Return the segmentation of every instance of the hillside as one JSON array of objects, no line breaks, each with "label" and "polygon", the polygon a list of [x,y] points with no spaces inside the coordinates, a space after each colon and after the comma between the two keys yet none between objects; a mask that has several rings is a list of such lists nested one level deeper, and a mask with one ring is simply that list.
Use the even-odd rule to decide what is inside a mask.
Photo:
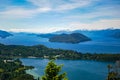
[{"label": "hillside", "polygon": [[47,48],[47,47],[43,45],[29,46],[15,45],[8,45],[0,44],[0,56],[6,56],[13,57],[11,56],[18,57],[34,57],[45,58],[49,58],[53,56],[56,56],[61,59],[79,59],[80,57],[80,53],[74,51],[68,50],[57,49]]},{"label": "hillside", "polygon": [[89,53],[83,54],[79,52],[76,52],[71,50],[67,50],[57,49],[48,48],[42,45],[31,46],[15,45],[8,45],[0,44],[0,57],[6,57],[10,58],[10,57],[14,58],[18,57],[16,58],[23,57],[31,57],[46,58],[51,58],[55,56],[59,59],[68,59],[72,60],[75,59],[86,60],[90,60],[105,61],[115,61],[120,59],[120,55],[119,53],[117,54],[91,54]]},{"label": "hillside", "polygon": [[2,56],[0,56],[0,80],[34,80],[34,77],[33,76],[26,73],[26,70],[29,70],[35,68],[31,66],[26,66],[22,64],[22,63],[19,59],[15,59]]},{"label": "hillside", "polygon": [[84,35],[80,33],[74,33],[70,34],[62,34],[54,36],[50,38],[49,39],[50,42],[57,42],[70,43],[78,43],[86,41],[90,41],[91,39]]},{"label": "hillside", "polygon": [[0,36],[1,38],[5,38],[13,35],[5,31],[0,30]]}]

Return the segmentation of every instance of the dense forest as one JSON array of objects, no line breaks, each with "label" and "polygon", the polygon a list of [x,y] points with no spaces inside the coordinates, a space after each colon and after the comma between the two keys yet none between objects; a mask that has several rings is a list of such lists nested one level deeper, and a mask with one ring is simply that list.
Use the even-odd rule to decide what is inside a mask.
[{"label": "dense forest", "polygon": [[22,65],[22,63],[19,59],[15,59],[3,57],[0,57],[0,80],[34,80],[33,76],[28,74],[26,74],[25,70],[32,69],[34,68],[31,66],[26,66]]},{"label": "dense forest", "polygon": [[74,59],[89,60],[104,61],[115,61],[120,59],[120,55],[119,53],[117,54],[93,54],[89,53],[83,54],[82,53],[70,50],[54,49],[45,47],[44,45],[29,46],[15,45],[8,45],[0,44],[0,56],[11,57],[31,57],[46,58],[57,57],[59,59]]},{"label": "dense forest", "polygon": [[42,45],[31,46],[27,46],[15,45],[6,45],[0,44],[0,55],[2,56],[17,57],[34,57],[45,58],[49,58],[55,56],[59,57],[57,58],[66,59],[80,59],[80,54],[74,51],[69,50],[65,50],[57,49],[48,48]]}]

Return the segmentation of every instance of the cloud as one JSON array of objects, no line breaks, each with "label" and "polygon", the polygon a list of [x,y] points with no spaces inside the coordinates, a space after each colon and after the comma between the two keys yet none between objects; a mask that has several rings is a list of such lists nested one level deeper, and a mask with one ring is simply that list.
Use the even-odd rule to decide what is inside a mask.
[{"label": "cloud", "polygon": [[119,19],[120,17],[119,13],[120,15],[120,10],[117,9],[120,7],[120,6],[116,5],[117,6],[109,6],[99,7],[96,9],[88,13],[89,12],[83,13],[85,14],[81,13],[80,13],[76,15],[65,16],[64,19],[67,20],[72,20],[83,21],[84,20],[92,22],[97,19],[98,20],[111,18],[115,19]]},{"label": "cloud", "polygon": [[0,12],[0,15],[3,17],[9,18],[10,17],[19,18],[32,17],[36,15],[36,14],[43,13],[50,11],[51,9],[47,7],[40,8],[34,9],[27,9],[16,7],[14,7],[14,8],[6,10],[7,11]]},{"label": "cloud", "polygon": [[36,6],[41,7],[45,7],[45,6],[49,7],[53,9],[53,11],[61,11],[72,10],[73,9],[85,7],[96,1],[100,1],[98,0],[67,0],[69,1],[61,0],[28,0],[26,1],[30,2]]},{"label": "cloud", "polygon": [[[11,8],[5,7],[8,9],[6,9],[2,11],[0,11],[0,17],[11,18],[26,18],[33,17],[39,14],[44,13],[51,12],[49,11],[58,12],[72,10],[78,8],[85,7],[89,5],[93,2],[97,0],[67,0],[69,1],[61,0],[27,0],[28,2],[32,4],[35,8],[27,8],[18,6],[12,7],[9,6]],[[12,6],[14,6],[13,4]]]},{"label": "cloud", "polygon": [[119,19],[116,19],[112,20],[102,20],[91,23],[87,23],[73,22],[68,24],[70,25],[63,26],[49,27],[43,27],[35,29],[36,28],[16,28],[8,29],[8,31],[17,32],[26,32],[41,33],[49,33],[57,31],[66,30],[72,31],[75,30],[98,30],[111,28],[120,29],[120,20]]},{"label": "cloud", "polygon": [[[94,4],[94,3],[98,3],[102,0],[25,0],[30,4],[31,2],[33,8],[32,9],[30,5],[30,8],[27,8],[18,6],[12,7],[8,6],[5,8],[8,8],[1,11],[0,12],[0,17],[11,18],[27,18],[36,16],[42,13],[53,12],[60,12],[72,10],[76,9],[81,8],[87,7]],[[109,2],[105,7],[106,2],[103,7],[103,5],[99,7],[98,8],[97,6],[95,11],[93,7],[93,10],[91,7],[91,12],[87,13],[82,14],[84,13],[78,14],[81,16],[79,17],[77,15],[77,18],[86,18],[88,17],[89,18],[101,16],[116,16],[116,15],[118,16],[120,12],[120,10],[117,9],[120,8],[120,6],[119,5],[115,5],[111,7],[111,5],[109,5]],[[12,6],[14,6],[13,4]]]},{"label": "cloud", "polygon": [[89,5],[94,1],[92,0],[71,0],[71,3],[67,3],[62,5],[60,5],[55,9],[58,11],[71,10],[73,9],[85,7]]},{"label": "cloud", "polygon": [[50,0],[26,0],[29,2],[34,5],[38,7],[47,7],[45,6],[50,7],[51,5],[51,4]]},{"label": "cloud", "polygon": [[[11,24],[13,28],[9,28],[10,31],[24,32],[45,32],[45,33],[49,32],[53,32],[59,30],[70,29],[68,30],[83,29],[87,29],[91,30],[96,29],[103,29],[112,27],[116,28],[120,28],[120,14],[119,16],[120,11],[120,9],[119,11],[120,6],[117,1],[112,0],[108,1],[110,0],[26,0],[27,2],[27,4],[19,5],[14,5],[14,3],[10,5],[7,5],[5,9],[0,10],[0,18],[2,26],[6,26],[7,29]],[[23,21],[26,18],[31,18],[30,20],[26,19],[25,21],[27,21],[29,22],[27,23]],[[49,27],[47,26],[51,26],[52,25],[57,26],[55,27]],[[41,25],[45,25],[43,27],[39,26]],[[37,28],[38,29],[33,29],[33,27]],[[49,13],[47,14],[43,15],[45,14],[43,13]],[[39,18],[37,18],[41,16],[43,17]],[[28,24],[29,23],[33,24],[32,25]],[[65,24],[63,25],[61,27],[61,24]],[[16,21],[13,20],[15,19]],[[26,28],[28,29],[23,29]],[[45,27],[46,25],[47,27]],[[62,12],[64,13],[61,13]],[[17,19],[19,20],[16,20]],[[24,24],[26,25],[23,25]],[[30,28],[27,28],[28,27]]]},{"label": "cloud", "polygon": [[27,32],[40,33],[49,33],[61,30],[66,30],[68,28],[64,27],[48,27],[50,28],[46,27],[41,27],[43,28],[36,28],[38,29],[32,28],[25,28],[27,29],[23,28],[18,28],[8,29],[8,31],[17,32]]},{"label": "cloud", "polygon": [[78,29],[85,30],[96,30],[105,29],[112,28],[116,28],[120,29],[120,20],[118,19],[114,19],[112,20],[104,20],[96,21],[92,23],[84,23],[76,22],[70,23],[69,27],[70,25],[70,30],[80,30]]}]

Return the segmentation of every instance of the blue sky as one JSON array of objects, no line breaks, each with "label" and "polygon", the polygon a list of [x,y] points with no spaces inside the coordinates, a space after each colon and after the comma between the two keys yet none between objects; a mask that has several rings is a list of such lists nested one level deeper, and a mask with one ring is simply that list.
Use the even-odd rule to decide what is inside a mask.
[{"label": "blue sky", "polygon": [[43,33],[47,33],[56,31],[61,30],[75,30],[79,29],[86,30],[94,30],[112,28],[120,28],[120,0],[0,0],[0,29],[9,31],[20,32],[30,32]]}]

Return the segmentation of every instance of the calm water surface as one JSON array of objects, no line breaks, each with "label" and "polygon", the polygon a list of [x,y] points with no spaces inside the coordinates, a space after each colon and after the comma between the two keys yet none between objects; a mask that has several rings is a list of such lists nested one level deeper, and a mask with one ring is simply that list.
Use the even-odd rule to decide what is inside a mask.
[{"label": "calm water surface", "polygon": [[8,37],[4,39],[1,39],[0,37],[0,43],[8,44],[21,45],[25,45],[29,46],[34,45],[42,44],[48,47],[53,48],[59,48],[64,49],[73,50],[85,53],[87,52],[96,53],[94,52],[99,53],[120,53],[120,39],[110,39],[112,38],[108,39],[110,38],[104,39],[106,38],[95,37],[92,41],[84,42],[77,44],[73,44],[61,43],[49,42],[47,38],[45,38],[37,37],[36,35],[20,34],[16,34],[13,36]]},{"label": "calm water surface", "polygon": [[[59,64],[64,64],[64,65],[62,69],[63,72],[67,72],[67,77],[68,75],[69,80],[105,80],[107,75],[107,65],[111,63],[103,62],[90,61],[78,60],[57,60],[56,63]],[[44,73],[45,66],[47,65],[48,61],[47,59],[35,59],[27,58],[23,58],[20,60],[24,63],[23,64],[30,66],[34,66],[35,68],[35,69],[27,71],[28,73],[33,74],[37,77],[40,76],[42,76]]]},{"label": "calm water surface", "polygon": [[[11,36],[4,39],[0,38],[0,43],[11,45],[11,44],[16,45],[26,45],[28,46],[42,44],[48,47],[53,48],[59,48],[64,49],[73,50],[85,53],[87,52],[94,53],[120,53],[120,39],[116,39],[106,38],[108,39],[97,37],[93,38],[93,40],[92,41],[84,42],[78,44],[74,44],[58,43],[54,43],[49,42],[47,38],[45,38],[37,37],[36,35],[18,34],[13,35],[15,36]],[[64,64],[64,67],[62,69],[63,72],[67,72],[67,73],[69,80],[105,80],[107,75],[107,68],[106,66],[110,63],[102,62],[91,61],[75,60],[57,60],[56,63],[59,64]],[[34,66],[35,68],[36,69],[26,71],[29,73],[35,75],[35,77],[42,76],[44,71],[44,69],[48,62],[48,60],[44,59],[37,59],[23,58],[21,59],[23,63],[24,64],[30,66]]]}]

